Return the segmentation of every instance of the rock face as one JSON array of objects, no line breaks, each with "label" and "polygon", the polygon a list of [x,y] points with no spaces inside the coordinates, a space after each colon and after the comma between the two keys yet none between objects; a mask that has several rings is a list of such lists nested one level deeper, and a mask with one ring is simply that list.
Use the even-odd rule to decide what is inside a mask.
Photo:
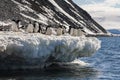
[{"label": "rock face", "polygon": [[71,0],[1,0],[0,3],[0,21],[4,21],[10,19],[12,19],[21,20],[23,25],[29,22],[30,21],[36,21],[42,24],[48,25],[51,24],[61,24],[65,26],[68,28],[68,26],[73,26],[75,28],[83,27],[84,28],[86,33],[107,33],[107,31],[105,29],[92,19],[92,18],[86,11],[82,9],[78,6]]}]

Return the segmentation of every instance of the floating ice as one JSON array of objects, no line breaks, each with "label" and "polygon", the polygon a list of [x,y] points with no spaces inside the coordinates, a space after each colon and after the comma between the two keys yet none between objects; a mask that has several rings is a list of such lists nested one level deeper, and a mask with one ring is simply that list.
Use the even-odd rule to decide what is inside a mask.
[{"label": "floating ice", "polygon": [[0,35],[0,57],[4,59],[8,58],[8,56],[14,58],[18,58],[25,62],[34,63],[38,64],[43,63],[43,64],[47,62],[47,63],[58,62],[70,62],[76,59],[76,58],[83,57],[88,57],[90,56],[97,51],[100,47],[100,41],[96,38],[85,37],[81,36],[82,37],[63,36],[58,36],[50,35],[52,36],[43,35],[39,33],[30,33],[32,34],[17,32],[1,32]]}]

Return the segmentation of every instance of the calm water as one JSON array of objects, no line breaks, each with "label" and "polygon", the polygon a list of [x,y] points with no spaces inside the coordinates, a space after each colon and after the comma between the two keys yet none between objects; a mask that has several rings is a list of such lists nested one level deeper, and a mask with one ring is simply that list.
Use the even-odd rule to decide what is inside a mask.
[{"label": "calm water", "polygon": [[78,65],[77,64],[75,65],[72,64],[66,65],[65,64],[61,66],[53,65],[56,67],[51,66],[50,68],[43,71],[38,70],[25,72],[21,71],[17,72],[18,73],[9,71],[8,70],[7,75],[4,71],[5,74],[1,74],[1,76],[0,80],[120,80],[120,38],[118,37],[113,37],[109,38],[100,38],[100,39],[102,42],[102,47],[94,56],[87,58],[82,58],[81,60],[85,62],[90,64],[90,65],[85,67],[81,67]]}]

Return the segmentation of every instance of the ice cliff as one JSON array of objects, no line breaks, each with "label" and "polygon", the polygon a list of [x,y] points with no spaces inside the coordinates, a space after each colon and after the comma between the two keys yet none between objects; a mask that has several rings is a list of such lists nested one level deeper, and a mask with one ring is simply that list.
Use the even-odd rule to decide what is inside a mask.
[{"label": "ice cliff", "polygon": [[[98,39],[94,38],[87,38],[83,36],[79,37],[65,36],[53,36],[55,35],[48,36],[37,33],[35,34],[28,34],[24,33],[12,32],[7,33],[1,32],[0,35],[0,63],[1,63],[0,67],[2,66],[6,66],[7,68],[7,65],[12,66],[14,65],[15,66],[11,68],[20,68],[18,67],[22,68],[24,64],[25,65],[30,67],[31,65],[38,66],[39,64],[39,67],[44,66],[47,64],[50,64],[54,62],[70,62],[78,58],[83,57],[88,57],[90,56],[97,51],[100,47],[100,42]],[[4,68],[6,67],[1,67]]]}]

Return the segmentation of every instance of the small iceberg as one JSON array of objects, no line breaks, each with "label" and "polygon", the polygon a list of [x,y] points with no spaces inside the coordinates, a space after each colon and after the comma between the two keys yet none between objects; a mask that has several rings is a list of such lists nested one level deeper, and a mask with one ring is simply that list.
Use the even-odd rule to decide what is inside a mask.
[{"label": "small iceberg", "polygon": [[30,68],[43,68],[46,66],[48,66],[53,63],[60,62],[71,62],[78,58],[83,57],[88,57],[94,54],[100,47],[101,43],[97,38],[80,36],[81,37],[75,37],[67,35],[68,36],[61,36],[49,35],[51,36],[41,34],[39,33],[32,33],[14,32],[0,32],[0,65],[0,69],[7,69]]}]

